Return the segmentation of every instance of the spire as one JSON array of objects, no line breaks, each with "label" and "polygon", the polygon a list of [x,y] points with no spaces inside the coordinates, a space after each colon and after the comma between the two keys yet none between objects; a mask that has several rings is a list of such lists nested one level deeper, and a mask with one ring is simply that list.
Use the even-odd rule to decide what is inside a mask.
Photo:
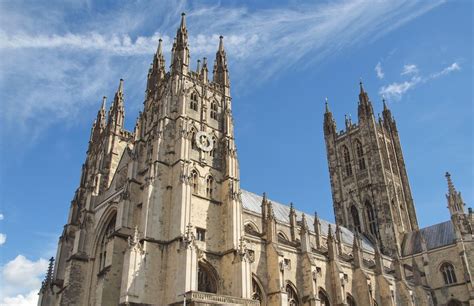
[{"label": "spire", "polygon": [[451,176],[449,172],[446,172],[445,176],[447,180],[448,186],[448,192],[446,196],[448,203],[448,208],[452,216],[460,214],[464,214],[464,207],[465,205],[462,198],[461,193],[457,191],[451,179]]},{"label": "spire", "polygon": [[172,55],[172,62],[173,72],[179,72],[186,73],[189,65],[189,57],[190,57],[188,45],[188,33],[186,27],[185,13],[183,12],[181,15],[181,22],[176,34],[175,43],[173,44]]},{"label": "spire", "polygon": [[314,217],[314,221],[313,225],[316,238],[316,248],[319,249],[321,245],[321,241],[320,237],[321,231],[321,224],[319,220],[319,218],[317,213],[316,211]]},{"label": "spire", "polygon": [[289,218],[290,225],[291,241],[295,241],[296,239],[296,212],[293,206],[293,203],[290,203],[290,207]]},{"label": "spire", "polygon": [[361,79],[359,83],[360,87],[359,100],[358,110],[359,122],[364,119],[369,118],[374,115],[373,114],[373,109],[372,104],[369,99],[368,95],[363,86],[362,80]]},{"label": "spire", "polygon": [[43,280],[41,291],[44,291],[47,287],[52,285],[54,268],[54,257],[52,257],[49,259],[49,263],[47,273],[46,273],[44,281]]},{"label": "spire", "polygon": [[326,96],[325,100],[325,104],[324,123],[323,122],[324,131],[325,135],[334,134],[336,133],[336,124],[333,118],[332,112],[330,110],[328,104],[328,99]]},{"label": "spire", "polygon": [[363,89],[363,85],[362,78],[360,78],[360,83],[359,81],[360,89],[360,94],[364,94],[365,92],[364,87]]},{"label": "spire", "polygon": [[382,96],[383,108],[384,111],[387,111],[388,109],[386,102],[385,96]]},{"label": "spire", "polygon": [[363,256],[361,248],[360,239],[358,234],[357,231],[354,235],[353,240],[353,250],[354,266],[357,268],[359,268],[363,266]]},{"label": "spire", "polygon": [[124,116],[124,103],[123,84],[124,80],[120,79],[119,85],[114,97],[114,100],[109,110],[108,117],[108,121],[107,125],[111,128],[113,129],[117,128],[121,129],[123,128]]},{"label": "spire", "polygon": [[221,85],[226,87],[230,86],[228,70],[227,63],[226,54],[224,48],[223,40],[223,36],[220,36],[218,51],[216,52],[216,56],[214,64],[213,75],[213,81]]},{"label": "spire", "polygon": [[150,95],[157,87],[161,79],[163,79],[166,72],[165,69],[165,60],[162,49],[162,39],[160,38],[158,42],[157,50],[153,58],[153,61],[150,67],[148,75],[147,86],[147,91]]},{"label": "spire", "polygon": [[106,103],[107,97],[103,95],[101,107],[99,111],[98,110],[97,119],[98,125],[100,126],[101,130],[105,128],[106,124]]},{"label": "spire", "polygon": [[202,62],[202,66],[200,74],[202,79],[204,83],[207,83],[208,81],[208,74],[207,59],[208,58],[204,57]]}]

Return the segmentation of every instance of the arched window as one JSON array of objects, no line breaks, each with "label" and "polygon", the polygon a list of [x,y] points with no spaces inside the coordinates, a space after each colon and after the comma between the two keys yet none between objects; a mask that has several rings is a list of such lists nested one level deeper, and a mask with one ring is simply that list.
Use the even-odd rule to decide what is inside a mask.
[{"label": "arched window", "polygon": [[291,306],[298,306],[299,304],[299,300],[296,291],[292,285],[291,284],[287,284],[286,287],[286,291],[288,299],[288,305]]},{"label": "arched window", "polygon": [[365,205],[366,205],[366,209],[369,228],[370,233],[375,237],[379,238],[378,237],[377,225],[375,213],[371,204],[367,201]]},{"label": "arched window", "polygon": [[190,108],[195,111],[199,110],[198,109],[198,102],[197,93],[193,92],[192,94],[191,92],[190,103]]},{"label": "arched window", "polygon": [[350,154],[348,149],[344,144],[343,148],[343,152],[344,164],[346,176],[352,176],[352,169],[351,165]]},{"label": "arched window", "polygon": [[107,262],[107,245],[110,239],[111,234],[115,231],[116,217],[116,215],[114,215],[107,224],[100,240],[99,251],[99,271],[103,270],[106,266]]},{"label": "arched window", "polygon": [[360,170],[365,170],[366,168],[364,154],[362,145],[360,141],[358,140],[356,140],[356,151],[358,159],[359,169]]},{"label": "arched window", "polygon": [[357,209],[354,205],[352,205],[350,210],[351,210],[352,219],[353,219],[354,230],[360,233],[361,231],[361,227],[358,210]]},{"label": "arched window", "polygon": [[279,240],[287,241],[289,240],[287,236],[282,232],[278,232],[278,233],[277,235]]},{"label": "arched window", "polygon": [[216,140],[214,136],[212,139],[212,149],[209,153],[211,157],[215,157],[216,151],[217,147],[216,149],[216,144],[217,146]]},{"label": "arched window", "polygon": [[244,229],[245,233],[253,235],[258,235],[259,233],[257,229],[253,224],[249,222],[244,225]]},{"label": "arched window", "polygon": [[190,181],[192,188],[192,192],[197,194],[198,192],[198,174],[196,170],[192,170],[191,172]]},{"label": "arched window", "polygon": [[215,277],[211,267],[205,264],[199,262],[198,267],[198,291],[205,292],[213,293],[217,293],[217,281]]},{"label": "arched window", "polygon": [[453,265],[447,262],[446,262],[442,264],[440,270],[443,275],[444,280],[445,284],[452,284],[457,282],[456,276],[455,274],[455,270]]},{"label": "arched window", "polygon": [[330,304],[328,296],[326,292],[321,288],[320,288],[318,293],[318,297],[320,300],[320,305],[323,306],[330,306]]},{"label": "arched window", "polygon": [[214,180],[212,176],[208,176],[207,180],[206,191],[206,195],[208,198],[212,198],[213,192],[213,184]]},{"label": "arched window", "polygon": [[198,149],[196,141],[196,135],[197,133],[195,129],[192,129],[191,136],[191,146],[193,150],[197,150]]},{"label": "arched window", "polygon": [[356,306],[356,303],[354,298],[349,294],[347,294],[347,299],[346,297],[347,303],[347,305],[350,306]]},{"label": "arched window", "polygon": [[218,107],[216,102],[212,102],[211,104],[211,108],[210,115],[211,119],[217,120],[217,117]]},{"label": "arched window", "polygon": [[260,302],[260,305],[262,305],[264,301],[264,298],[262,289],[256,279],[253,276],[252,281],[252,297],[251,295],[252,300],[256,300]]}]

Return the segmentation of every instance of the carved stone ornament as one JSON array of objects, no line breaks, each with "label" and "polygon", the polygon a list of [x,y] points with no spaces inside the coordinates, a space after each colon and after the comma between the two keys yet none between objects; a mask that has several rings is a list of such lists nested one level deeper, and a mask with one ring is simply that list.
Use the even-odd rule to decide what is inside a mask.
[{"label": "carved stone ornament", "polygon": [[212,150],[213,148],[213,143],[211,138],[208,133],[207,133],[203,131],[199,131],[197,134],[196,132],[195,141],[198,148],[205,152],[208,152]]}]

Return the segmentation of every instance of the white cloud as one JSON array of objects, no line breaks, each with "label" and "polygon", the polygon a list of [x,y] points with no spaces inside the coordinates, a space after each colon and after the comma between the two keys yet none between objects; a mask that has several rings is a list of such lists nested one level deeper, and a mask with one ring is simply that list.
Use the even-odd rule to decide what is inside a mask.
[{"label": "white cloud", "polygon": [[[417,74],[408,81],[400,82],[395,82],[385,86],[382,86],[379,91],[379,94],[384,96],[388,98],[393,98],[398,100],[408,91],[414,88],[421,83],[425,83],[429,81],[446,75],[452,72],[457,71],[461,69],[460,65],[456,62],[438,72],[433,73],[427,77],[422,77],[418,76],[418,70],[415,65],[404,65],[404,71],[412,71],[405,74],[413,74],[411,73]],[[408,68],[406,66],[414,66]]]},{"label": "white cloud", "polygon": [[0,246],[4,244],[6,242],[6,238],[7,238],[6,234],[0,233]]},{"label": "white cloud", "polygon": [[32,305],[36,304],[37,294],[41,285],[42,278],[47,268],[48,264],[47,260],[41,258],[36,261],[32,261],[21,255],[18,256],[4,265],[1,269],[1,280],[0,285],[2,289],[0,292],[0,305]]},{"label": "white cloud", "polygon": [[4,306],[36,306],[38,302],[38,290],[33,290],[31,291],[25,295],[21,294],[11,297],[6,297],[2,300],[1,305]]},{"label": "white cloud", "polygon": [[407,64],[409,65],[404,65],[401,75],[417,75],[419,71],[416,65],[412,64]]},{"label": "white cloud", "polygon": [[379,61],[375,67],[375,71],[377,76],[377,78],[382,79],[384,78],[384,73],[380,62]]},{"label": "white cloud", "polygon": [[[251,10],[244,6],[212,6],[194,5],[188,10],[184,1],[145,2],[128,2],[122,6],[112,7],[106,13],[99,15],[89,8],[85,18],[68,18],[71,11],[79,9],[70,3],[60,7],[41,2],[35,7],[12,4],[0,14],[0,53],[5,60],[0,62],[0,98],[3,102],[1,115],[3,130],[15,129],[15,139],[22,139],[18,133],[27,131],[29,138],[40,135],[44,129],[57,122],[73,124],[80,119],[81,111],[93,104],[99,106],[101,95],[111,96],[119,78],[124,77],[128,111],[140,108],[147,70],[159,36],[163,37],[167,59],[179,20],[179,12],[187,10],[188,28],[193,68],[198,57],[209,56],[211,68],[220,33],[224,35],[234,88],[245,89],[254,84],[254,80],[263,81],[287,68],[306,69],[315,63],[346,49],[373,41],[405,23],[441,4],[445,0],[423,1],[406,0],[392,1],[342,0],[323,3],[262,10]],[[254,75],[250,85],[248,75]]]},{"label": "white cloud", "polygon": [[1,212],[0,214],[0,221],[3,220],[4,220],[4,216]]}]

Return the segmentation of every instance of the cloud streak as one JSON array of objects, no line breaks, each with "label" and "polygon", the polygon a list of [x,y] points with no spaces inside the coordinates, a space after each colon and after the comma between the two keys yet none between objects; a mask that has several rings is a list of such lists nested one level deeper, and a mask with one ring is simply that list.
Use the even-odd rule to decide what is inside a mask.
[{"label": "cloud streak", "polygon": [[[3,101],[1,118],[6,132],[13,128],[17,131],[26,131],[35,126],[33,137],[40,135],[44,129],[57,122],[74,123],[81,111],[94,104],[98,105],[100,96],[113,94],[104,92],[104,88],[115,88],[117,80],[122,76],[126,81],[126,92],[128,100],[128,109],[137,110],[143,98],[146,72],[159,37],[163,37],[167,59],[179,20],[179,11],[187,10],[191,54],[193,62],[204,56],[212,59],[217,48],[219,34],[224,34],[234,88],[246,89],[257,80],[263,82],[277,73],[290,67],[294,69],[307,69],[319,61],[350,48],[369,43],[444,2],[440,0],[427,2],[406,0],[390,1],[341,0],[323,4],[302,5],[291,8],[282,8],[251,10],[245,6],[201,5],[192,6],[182,2],[165,1],[156,6],[147,1],[128,3],[122,8],[112,8],[104,15],[94,15],[93,10],[87,12],[93,17],[76,22],[69,16],[71,8],[60,11],[57,6],[29,8],[20,5],[9,9],[9,16],[2,16],[0,38],[0,55],[10,60],[0,62],[0,97]],[[37,12],[53,12],[39,16]],[[253,75],[251,84],[247,75]]]},{"label": "cloud streak", "polygon": [[406,75],[415,74],[410,80],[401,82],[394,82],[388,85],[380,87],[379,94],[388,98],[392,98],[396,100],[400,100],[405,93],[413,89],[418,85],[449,74],[454,71],[458,71],[462,68],[456,61],[454,63],[438,72],[433,73],[426,77],[422,77],[418,75],[418,68],[414,65],[405,65],[401,75]]},{"label": "cloud streak", "polygon": [[378,62],[374,69],[376,73],[377,78],[382,79],[384,78],[384,73],[382,67],[381,62]]}]

